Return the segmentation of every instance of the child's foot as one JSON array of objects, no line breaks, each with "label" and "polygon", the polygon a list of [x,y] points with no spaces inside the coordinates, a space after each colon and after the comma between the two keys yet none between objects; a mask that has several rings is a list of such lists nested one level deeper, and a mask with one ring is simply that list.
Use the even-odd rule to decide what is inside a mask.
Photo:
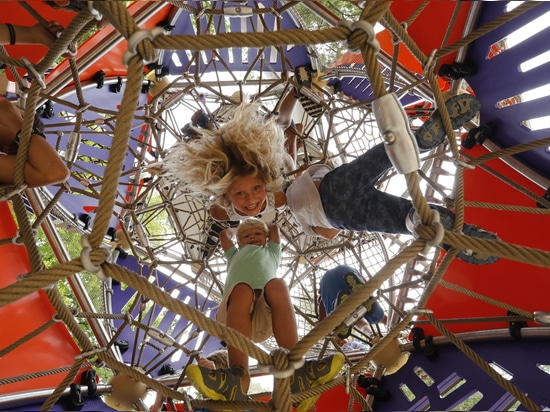
[{"label": "child's foot", "polygon": [[[349,272],[344,275],[344,281],[347,286],[348,290],[340,290],[337,296],[337,305],[340,305],[350,294],[354,293],[357,288],[365,283],[364,279],[363,279],[352,272]],[[365,318],[370,323],[378,323],[384,316],[383,310],[378,302],[369,302],[372,296],[363,303],[363,306],[368,310],[362,315],[356,319]],[[340,339],[345,339],[350,336],[354,326],[354,324],[342,328],[337,335]]]},{"label": "child's foot", "polygon": [[302,65],[295,68],[295,79],[301,86],[297,93],[299,97],[299,100],[304,110],[313,118],[318,118],[323,112],[323,107],[321,102],[323,98],[321,93],[313,90],[312,85],[314,81],[313,79],[316,74],[309,65]]},{"label": "child's foot", "polygon": [[[340,371],[345,361],[344,355],[340,353],[336,353],[320,360],[308,361],[300,368],[295,371],[291,387],[291,393],[298,393],[324,384],[332,380]],[[316,402],[320,395],[302,401],[295,409],[299,412],[310,410]]]},{"label": "child's foot", "polygon": [[[475,96],[468,94],[458,94],[447,100],[445,104],[450,117],[453,129],[457,129],[473,118],[480,109],[481,105],[479,101]],[[438,108],[423,125],[416,130],[415,135],[420,151],[423,152],[433,149],[444,141],[446,135],[440,113]]]},{"label": "child's foot", "polygon": [[242,378],[246,372],[243,368],[235,366],[225,369],[217,369],[213,370],[198,365],[192,364],[187,367],[187,376],[192,385],[204,396],[210,399],[215,400],[242,401],[249,399],[242,389]]},{"label": "child's foot", "polygon": [[[492,264],[500,259],[496,256],[485,255],[471,250],[465,250],[457,254],[458,258],[470,264]],[[466,235],[479,238],[493,240],[501,240],[493,233],[489,232],[474,225],[464,223],[462,230],[462,232]],[[441,223],[446,230],[453,230],[455,217],[455,214],[451,211],[443,207],[432,205],[429,207],[431,207],[439,212]],[[413,217],[415,209],[413,207],[409,213],[408,221],[415,222]],[[443,244],[438,245],[446,251],[450,248],[448,245]]]}]

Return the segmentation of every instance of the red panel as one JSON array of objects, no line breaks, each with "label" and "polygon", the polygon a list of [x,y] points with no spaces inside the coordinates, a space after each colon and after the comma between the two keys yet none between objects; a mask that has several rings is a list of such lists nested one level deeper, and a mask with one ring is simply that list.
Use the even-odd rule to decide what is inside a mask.
[{"label": "red panel", "polygon": [[[522,263],[503,258],[491,265],[471,265],[456,259],[444,275],[444,280],[457,284],[481,294],[528,311],[550,311],[550,305],[546,294],[550,276],[550,269]],[[468,208],[464,219],[469,223],[473,223],[497,234],[503,241],[514,244],[549,251],[548,234],[550,230],[550,216],[490,209]],[[465,200],[520,206],[537,207],[534,201],[478,167],[465,173]],[[505,316],[507,311],[439,286],[428,301],[427,308],[433,310],[438,319],[468,317]],[[499,159],[486,163],[520,186],[540,195],[544,193],[542,189],[523,176],[512,169]],[[447,328],[454,332],[502,328],[509,326],[506,322],[447,324]],[[478,146],[467,152],[477,158],[488,152],[485,148]],[[429,327],[421,325],[427,334],[439,335],[438,332]]]},{"label": "red panel", "polygon": [[[59,367],[70,366],[74,364],[74,356],[79,353],[79,349],[63,323],[58,323],[39,335],[8,354],[0,358],[0,379],[33,373]],[[0,339],[0,348],[4,349],[42,325],[51,319],[55,311],[43,291],[38,291],[30,294],[6,306],[0,308]],[[2,276],[0,276],[0,289],[17,281],[17,276],[30,272],[30,266],[26,247],[13,245],[2,245],[0,249],[0,254],[2,265]],[[0,394],[55,387],[61,382],[65,374],[58,374],[50,376],[26,380],[12,384],[0,385]],[[0,227],[0,238],[12,238],[16,232],[16,226],[14,222],[7,202],[1,202],[0,207],[0,214],[2,223]]]}]

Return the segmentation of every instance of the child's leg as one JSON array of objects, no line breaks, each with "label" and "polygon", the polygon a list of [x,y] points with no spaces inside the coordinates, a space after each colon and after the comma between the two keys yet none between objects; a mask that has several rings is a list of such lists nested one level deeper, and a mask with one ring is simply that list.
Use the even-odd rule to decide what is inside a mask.
[{"label": "child's leg", "polygon": [[293,348],[298,341],[297,326],[294,309],[290,299],[290,295],[288,287],[282,279],[275,278],[268,282],[264,288],[265,298],[271,308],[272,314],[272,326],[274,336],[279,346],[289,350]]},{"label": "child's leg", "polygon": [[[227,308],[227,313],[226,326],[233,328],[250,339],[252,331],[251,308],[254,302],[254,291],[250,286],[244,283],[239,283],[232,289]],[[242,383],[243,390],[246,394],[248,390],[250,382],[250,377],[248,373],[249,364],[248,363],[248,355],[234,347],[228,345],[228,361],[230,366],[238,366],[242,368],[247,372],[243,378]]]},{"label": "child's leg", "polygon": [[407,215],[413,204],[409,200],[377,190],[375,185],[384,172],[392,166],[382,143],[366,152],[352,162],[342,165],[325,175],[319,187],[319,192],[327,218],[335,228],[348,230],[410,234],[405,224]]}]

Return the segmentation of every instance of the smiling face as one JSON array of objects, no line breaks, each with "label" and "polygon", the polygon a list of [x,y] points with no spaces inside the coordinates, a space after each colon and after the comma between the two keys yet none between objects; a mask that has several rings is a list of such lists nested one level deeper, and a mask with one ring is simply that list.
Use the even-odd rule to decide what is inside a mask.
[{"label": "smiling face", "polygon": [[267,243],[267,236],[264,230],[260,227],[252,227],[247,229],[243,230],[239,233],[239,244],[241,247],[246,245],[265,246]]},{"label": "smiling face", "polygon": [[265,206],[266,196],[265,188],[263,180],[256,175],[243,175],[235,178],[226,193],[226,195],[238,213],[248,216],[256,216],[262,212]]}]

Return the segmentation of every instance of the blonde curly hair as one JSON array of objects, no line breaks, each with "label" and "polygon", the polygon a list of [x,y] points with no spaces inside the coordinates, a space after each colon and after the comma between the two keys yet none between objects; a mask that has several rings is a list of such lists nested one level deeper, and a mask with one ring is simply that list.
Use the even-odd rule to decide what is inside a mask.
[{"label": "blonde curly hair", "polygon": [[164,162],[164,172],[168,180],[180,182],[191,191],[214,197],[216,203],[226,206],[230,203],[224,195],[236,176],[257,175],[264,181],[266,191],[281,191],[283,180],[284,158],[284,133],[274,117],[267,117],[263,114],[259,103],[242,103],[234,111],[230,120],[218,129],[211,130],[195,128],[200,137],[189,142],[179,142],[171,148]]}]

